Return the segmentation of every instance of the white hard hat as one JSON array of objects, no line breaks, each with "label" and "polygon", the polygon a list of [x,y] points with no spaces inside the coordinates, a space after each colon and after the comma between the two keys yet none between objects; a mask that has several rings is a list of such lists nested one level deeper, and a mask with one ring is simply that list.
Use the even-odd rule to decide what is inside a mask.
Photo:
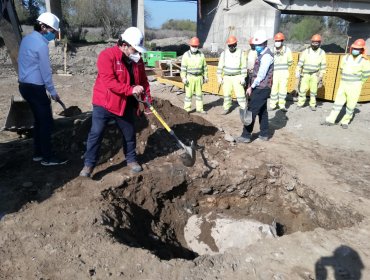
[{"label": "white hard hat", "polygon": [[253,37],[253,44],[258,45],[263,43],[267,41],[268,40],[267,37],[266,32],[263,30],[259,30],[257,31],[256,31]]},{"label": "white hard hat", "polygon": [[59,32],[60,31],[59,27],[59,23],[60,21],[58,17],[53,14],[49,12],[44,12],[46,13],[42,13],[36,20],[47,25],[51,27],[55,30]]},{"label": "white hard hat", "polygon": [[143,35],[141,31],[136,27],[130,27],[126,29],[122,35],[121,33],[121,39],[129,44],[136,50],[141,53],[147,52],[143,45]]}]

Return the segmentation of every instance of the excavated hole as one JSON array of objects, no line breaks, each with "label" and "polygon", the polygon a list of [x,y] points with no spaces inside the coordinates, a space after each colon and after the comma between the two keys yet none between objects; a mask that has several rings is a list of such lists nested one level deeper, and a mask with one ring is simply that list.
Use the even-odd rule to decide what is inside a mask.
[{"label": "excavated hole", "polygon": [[[119,241],[130,246],[144,248],[149,250],[162,259],[166,260],[176,258],[193,259],[199,254],[193,251],[185,240],[184,229],[190,217],[200,216],[203,223],[198,227],[202,230],[197,239],[208,246],[208,253],[218,253],[224,251],[219,249],[210,233],[216,217],[222,217],[241,222],[247,218],[269,225],[275,220],[277,236],[287,235],[297,231],[309,231],[319,227],[326,229],[335,229],[351,226],[362,220],[361,216],[343,207],[339,207],[298,182],[293,178],[283,182],[280,177],[274,182],[269,175],[269,166],[264,165],[247,173],[239,186],[225,186],[225,178],[214,177],[211,184],[206,184],[204,179],[198,179],[189,184],[181,170],[177,170],[171,166],[154,175],[142,176],[128,180],[122,186],[106,190],[101,194],[110,205],[104,210],[103,220],[108,232]],[[282,168],[274,166],[274,171],[283,172]],[[205,217],[211,218],[206,222]]]},{"label": "excavated hole", "polygon": [[[262,242],[267,238],[276,238],[299,231],[310,231],[316,228],[335,229],[352,226],[362,220],[362,216],[342,205],[338,205],[303,184],[281,165],[261,162],[254,167],[230,164],[232,158],[244,151],[223,141],[223,135],[200,118],[193,118],[189,123],[188,116],[182,116],[180,111],[164,102],[160,102],[161,115],[165,115],[170,109],[172,116],[181,116],[176,120],[186,124],[186,136],[191,139],[196,138],[198,143],[204,147],[203,152],[198,152],[198,159],[195,166],[188,169],[177,163],[166,163],[161,152],[157,157],[158,166],[155,171],[147,172],[135,177],[129,177],[117,187],[111,187],[102,192],[104,203],[102,222],[109,234],[117,241],[132,247],[147,249],[160,258],[166,260],[176,258],[193,259],[199,255],[222,253],[233,247],[244,248],[258,240]],[[152,132],[145,128],[141,133],[140,143],[146,143],[146,137],[152,137],[151,145],[163,145],[162,137],[153,137],[156,133],[152,126]],[[154,151],[146,147],[144,154]],[[229,160],[220,160],[221,157],[229,157]],[[176,124],[170,124],[176,131]],[[182,140],[185,135],[180,135]]]}]

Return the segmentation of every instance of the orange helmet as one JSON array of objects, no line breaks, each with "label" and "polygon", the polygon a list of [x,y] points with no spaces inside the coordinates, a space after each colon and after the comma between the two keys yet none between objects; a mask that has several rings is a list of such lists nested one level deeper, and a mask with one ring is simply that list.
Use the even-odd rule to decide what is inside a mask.
[{"label": "orange helmet", "polygon": [[278,33],[274,36],[274,40],[277,41],[284,41],[285,39],[285,37],[283,33],[280,32]]},{"label": "orange helmet", "polygon": [[248,41],[249,44],[252,45],[253,45],[253,37],[250,37]]},{"label": "orange helmet", "polygon": [[316,42],[321,42],[322,40],[321,35],[317,34],[316,34],[312,36],[311,41]]},{"label": "orange helmet", "polygon": [[352,49],[361,49],[360,53],[363,54],[365,54],[366,50],[365,51],[366,45],[366,41],[365,43],[364,39],[358,39],[351,45],[350,49],[350,53],[352,53]]},{"label": "orange helmet", "polygon": [[189,45],[192,46],[198,47],[200,44],[199,38],[196,37],[192,37],[189,42]]},{"label": "orange helmet", "polygon": [[365,48],[366,43],[365,42],[363,39],[357,39],[351,46],[351,48],[361,49]]},{"label": "orange helmet", "polygon": [[227,45],[232,45],[236,43],[237,43],[237,38],[235,36],[231,35],[227,40]]}]

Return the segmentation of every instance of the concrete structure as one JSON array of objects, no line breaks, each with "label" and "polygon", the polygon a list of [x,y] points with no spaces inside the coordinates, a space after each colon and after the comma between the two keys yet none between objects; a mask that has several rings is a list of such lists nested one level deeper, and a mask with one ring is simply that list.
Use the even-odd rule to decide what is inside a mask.
[{"label": "concrete structure", "polygon": [[144,14],[144,0],[131,0],[131,5],[132,13],[131,11],[132,17],[132,25],[139,28],[144,34],[145,29]]},{"label": "concrete structure", "polygon": [[350,21],[350,26],[347,34],[351,37],[350,43],[360,37],[367,39],[368,51],[370,44],[370,1],[362,0],[339,1],[335,0],[316,1],[306,0],[254,0],[250,1],[242,0],[199,0],[197,28],[198,36],[204,44],[203,47],[208,49],[217,50],[224,49],[226,40],[229,35],[235,35],[239,40],[239,45],[244,48],[247,47],[247,41],[257,29],[264,29],[270,38],[279,30],[280,20],[280,14],[286,14],[319,15],[322,16],[337,16]]}]

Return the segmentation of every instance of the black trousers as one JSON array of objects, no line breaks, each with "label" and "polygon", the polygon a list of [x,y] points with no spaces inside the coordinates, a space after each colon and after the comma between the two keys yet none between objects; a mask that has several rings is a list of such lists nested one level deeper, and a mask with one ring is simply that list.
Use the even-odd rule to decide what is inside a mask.
[{"label": "black trousers", "polygon": [[255,123],[256,116],[260,117],[259,118],[260,128],[260,136],[267,137],[269,136],[268,109],[267,111],[267,100],[269,97],[271,92],[271,88],[265,88],[261,89],[255,88],[252,92],[248,106],[248,110],[252,112],[252,122],[249,126],[244,126],[242,136],[246,137],[250,137]]}]

